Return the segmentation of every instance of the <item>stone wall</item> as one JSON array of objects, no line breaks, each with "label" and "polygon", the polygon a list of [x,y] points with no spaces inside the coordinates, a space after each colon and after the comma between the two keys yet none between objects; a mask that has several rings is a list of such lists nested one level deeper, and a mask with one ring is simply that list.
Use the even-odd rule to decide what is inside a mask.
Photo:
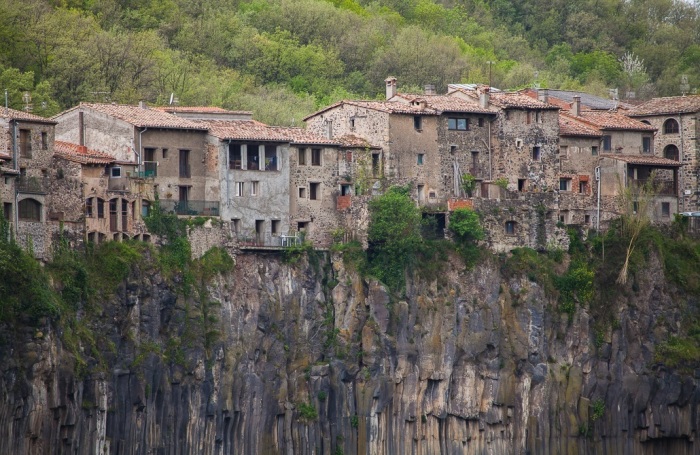
[{"label": "stone wall", "polygon": [[138,152],[139,142],[138,129],[126,122],[100,112],[87,108],[77,108],[60,114],[55,118],[59,122],[56,126],[56,139],[75,144],[80,144],[79,124],[79,114],[83,112],[84,145],[91,149],[108,153],[114,156],[119,161],[137,161],[137,156],[134,152],[134,147]]},{"label": "stone wall", "polygon": [[215,247],[224,248],[227,252],[235,261],[237,252],[238,244],[233,227],[231,222],[224,221],[212,218],[208,220],[202,225],[189,228],[187,234],[191,246],[192,258],[195,259],[202,257],[208,250]]}]

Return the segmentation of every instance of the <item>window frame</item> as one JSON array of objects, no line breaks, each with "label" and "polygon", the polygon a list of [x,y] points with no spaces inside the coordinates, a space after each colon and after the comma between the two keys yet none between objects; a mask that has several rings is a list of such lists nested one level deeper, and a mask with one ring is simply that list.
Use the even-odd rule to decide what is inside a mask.
[{"label": "window frame", "polygon": [[448,130],[453,131],[470,131],[470,123],[469,118],[465,117],[448,117]]},{"label": "window frame", "polygon": [[516,232],[517,222],[512,220],[509,220],[504,223],[504,231],[505,235],[514,236],[516,235]]},{"label": "window frame", "polygon": [[668,119],[664,121],[663,128],[663,134],[679,134],[680,130],[679,124],[677,120],[673,118],[668,118]]},{"label": "window frame", "polygon": [[35,199],[31,198],[26,198],[19,201],[17,209],[18,211],[18,217],[19,221],[34,222],[42,222],[42,214],[43,206],[40,202]]},{"label": "window frame", "polygon": [[311,148],[311,166],[322,166],[322,149],[320,148]]}]

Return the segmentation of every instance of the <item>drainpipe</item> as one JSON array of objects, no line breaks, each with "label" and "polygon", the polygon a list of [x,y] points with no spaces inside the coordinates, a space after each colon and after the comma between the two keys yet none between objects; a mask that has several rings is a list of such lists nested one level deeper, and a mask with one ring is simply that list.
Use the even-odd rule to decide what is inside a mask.
[{"label": "drainpipe", "polygon": [[491,133],[491,128],[492,122],[495,120],[490,120],[488,123],[488,144],[487,146],[489,154],[489,180],[492,181],[492,154]]},{"label": "drainpipe", "polygon": [[141,157],[142,143],[142,134],[148,130],[148,128],[144,126],[143,130],[139,130],[139,143],[138,152],[134,151],[137,155],[137,160],[139,172],[141,172],[141,167],[142,161]]},{"label": "drainpipe", "polygon": [[[17,120],[11,120],[11,142],[13,158],[13,170],[19,170],[18,155],[17,130]],[[17,186],[21,178],[21,174],[19,177],[15,176],[14,179],[15,184],[14,199],[14,209],[13,218],[14,223],[15,238],[17,236],[18,228],[18,190]]]},{"label": "drainpipe", "polygon": [[[596,232],[600,232],[600,211],[601,189],[601,182],[602,178],[599,164],[595,169],[595,174],[597,182],[597,205],[596,228]],[[598,161],[600,164],[600,159]]]},{"label": "drainpipe", "polygon": [[226,180],[226,198],[225,202],[227,207],[229,206],[231,198],[230,193],[230,148],[231,141],[230,139],[227,140],[226,157],[225,155],[226,166],[225,172]]}]

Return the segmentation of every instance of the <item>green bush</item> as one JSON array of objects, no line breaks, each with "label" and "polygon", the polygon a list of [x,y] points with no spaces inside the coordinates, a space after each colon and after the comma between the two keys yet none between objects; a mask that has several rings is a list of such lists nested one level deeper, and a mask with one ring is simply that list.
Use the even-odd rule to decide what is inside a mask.
[{"label": "green bush", "polygon": [[302,420],[309,421],[314,421],[318,419],[318,412],[315,407],[310,403],[306,403],[302,402],[297,404],[297,408],[299,415]]}]

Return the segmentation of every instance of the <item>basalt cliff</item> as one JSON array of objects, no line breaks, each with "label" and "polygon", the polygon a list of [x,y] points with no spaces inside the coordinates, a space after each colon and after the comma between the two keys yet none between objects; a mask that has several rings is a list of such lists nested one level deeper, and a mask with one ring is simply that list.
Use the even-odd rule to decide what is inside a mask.
[{"label": "basalt cliff", "polygon": [[506,273],[498,257],[488,258],[470,270],[452,257],[435,277],[409,276],[405,293],[396,298],[377,282],[360,276],[335,253],[317,253],[290,265],[276,253],[238,253],[234,268],[209,282],[203,299],[181,293],[176,279],[166,279],[155,267],[134,267],[115,294],[101,304],[99,317],[88,323],[104,339],[92,351],[80,346],[85,363],[80,369],[58,323],[44,319],[38,327],[4,327],[0,353],[0,454],[377,454],[697,454],[700,450],[696,437],[700,423],[700,369],[667,367],[658,358],[656,346],[678,331],[688,307],[697,306],[696,298],[683,295],[665,279],[659,259],[652,256],[627,288],[605,303],[615,323],[600,326],[584,304],[571,315],[557,310],[558,301],[529,273]]}]

